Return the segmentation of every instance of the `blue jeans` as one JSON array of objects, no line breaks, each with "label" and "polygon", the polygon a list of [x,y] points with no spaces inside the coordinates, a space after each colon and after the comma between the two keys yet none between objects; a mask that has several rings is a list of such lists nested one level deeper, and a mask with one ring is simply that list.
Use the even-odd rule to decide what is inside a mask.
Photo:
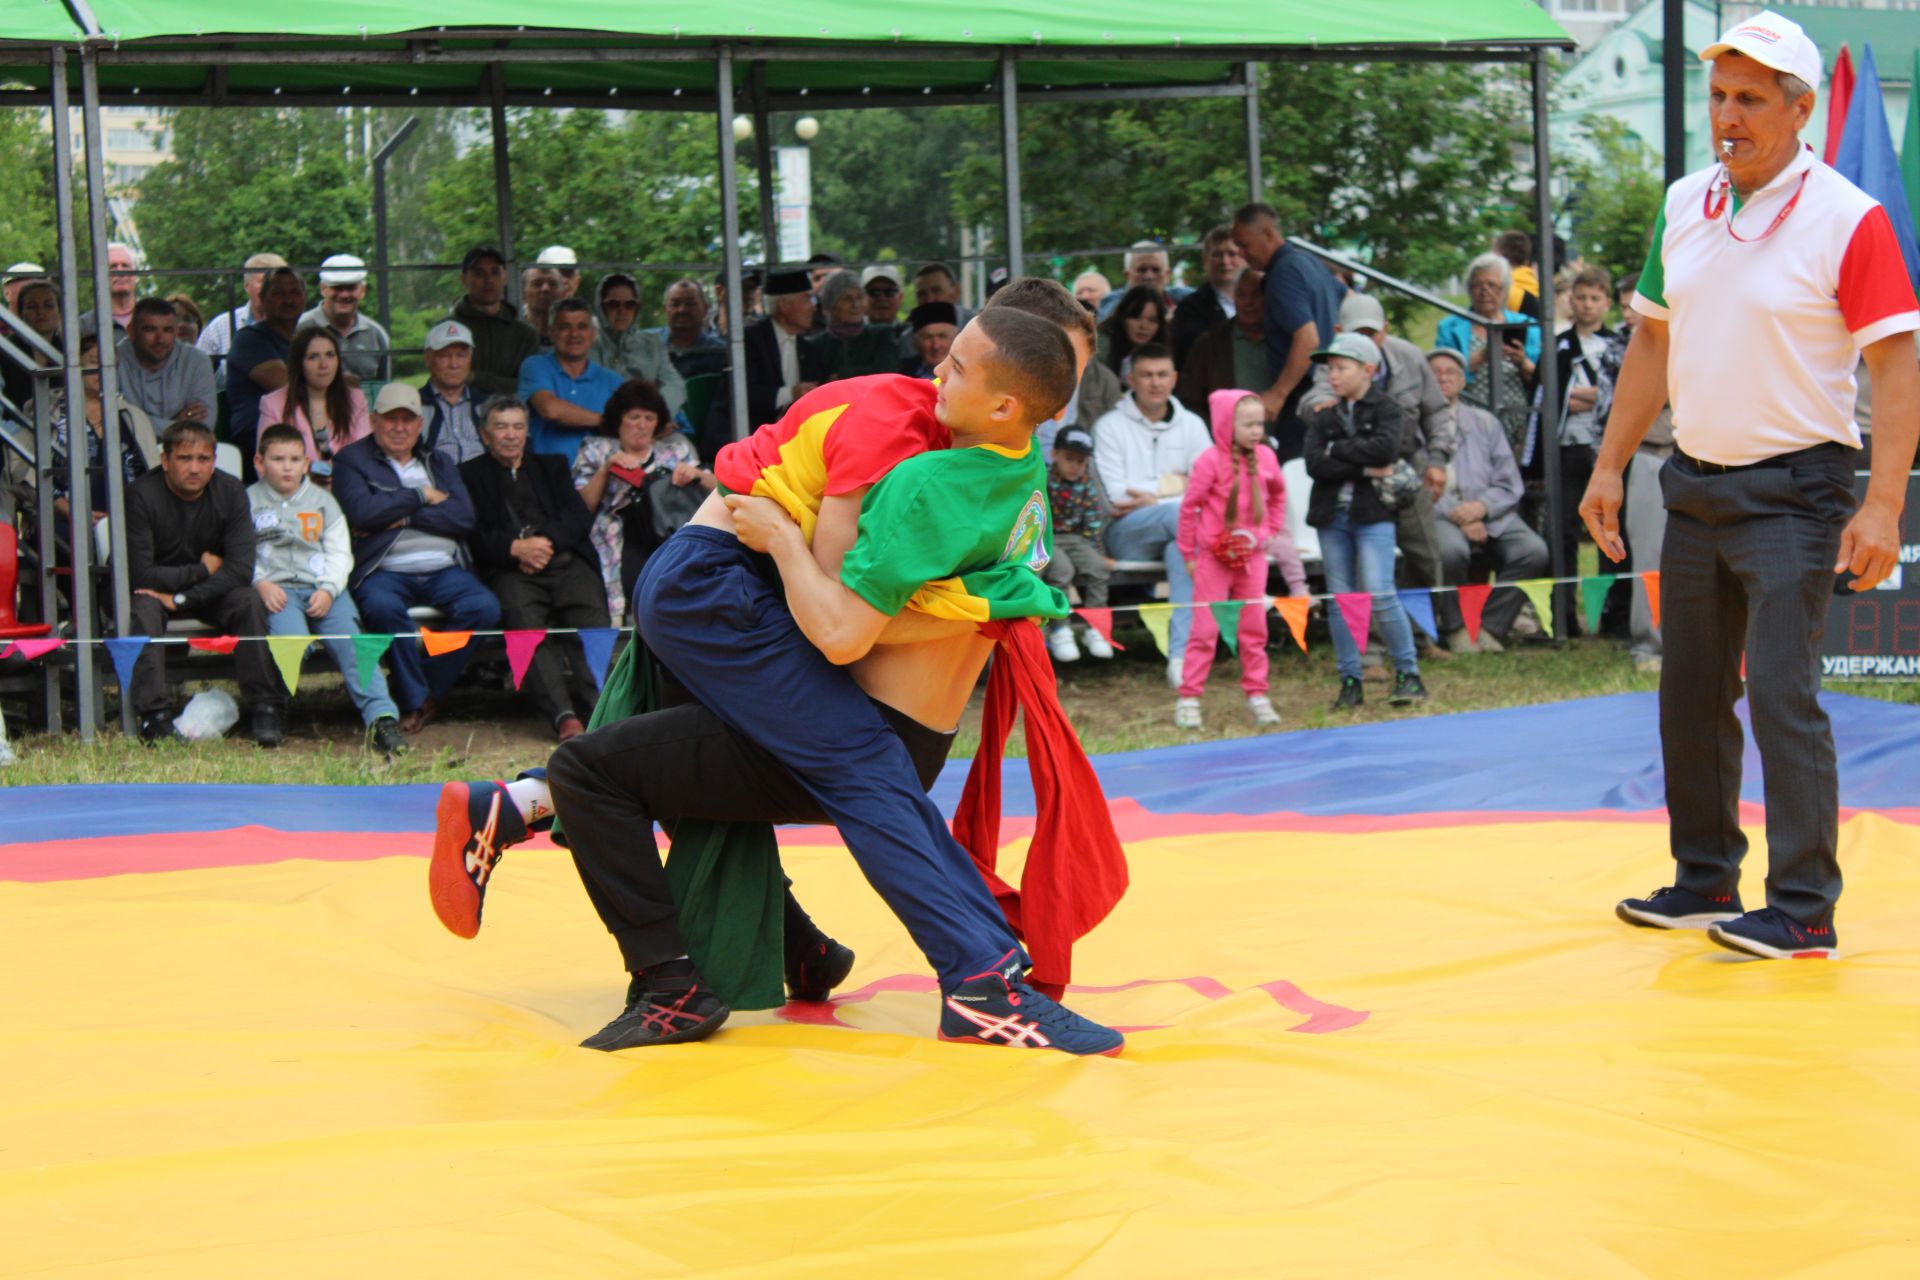
[{"label": "blue jeans", "polygon": [[[286,603],[280,611],[267,614],[267,630],[270,635],[316,634],[346,638],[362,631],[361,620],[351,595],[344,592],[334,599],[327,613],[318,619],[309,618],[305,611],[314,589],[298,585],[285,587]],[[370,680],[363,684],[359,677],[356,653],[351,639],[339,638],[320,641],[343,676],[348,693],[365,724],[370,726],[381,717],[398,717],[398,712],[389,695],[386,679],[376,664],[373,668]]]},{"label": "blue jeans", "polygon": [[[678,680],[728,727],[780,760],[837,826],[859,868],[908,931],[948,990],[997,966],[1011,952],[1025,958],[991,890],[926,793],[906,745],[844,668],[830,663],[797,627],[776,577],[730,533],[686,525],[649,557],[638,579],[633,610],[642,639]],[[731,779],[715,778],[714,787],[737,785]]]},{"label": "blue jeans", "polygon": [[[1190,605],[1193,598],[1193,584],[1176,542],[1179,505],[1178,501],[1163,501],[1120,517],[1107,528],[1107,552],[1117,560],[1163,560],[1166,568],[1171,601],[1177,606]],[[1169,621],[1169,661],[1183,661],[1192,620],[1191,608],[1175,607]]]},{"label": "blue jeans", "polygon": [[[406,612],[411,606],[434,606],[447,616],[440,626],[447,630],[492,630],[500,623],[500,605],[492,593],[465,568],[453,566],[435,572],[420,574],[375,570],[355,590],[366,624],[372,632],[407,633],[418,629]],[[390,650],[392,691],[403,710],[415,711],[427,700],[442,702],[466,665],[470,648],[466,647],[428,659],[418,639],[398,639]]]},{"label": "blue jeans", "polygon": [[[1344,509],[1319,530],[1322,559],[1329,592],[1365,591],[1373,594],[1372,620],[1384,636],[1396,672],[1419,674],[1412,629],[1397,594],[1394,575],[1395,525],[1392,521],[1352,525]],[[1360,679],[1362,671],[1361,650],[1367,637],[1352,637],[1335,604],[1327,613],[1341,676]]]}]

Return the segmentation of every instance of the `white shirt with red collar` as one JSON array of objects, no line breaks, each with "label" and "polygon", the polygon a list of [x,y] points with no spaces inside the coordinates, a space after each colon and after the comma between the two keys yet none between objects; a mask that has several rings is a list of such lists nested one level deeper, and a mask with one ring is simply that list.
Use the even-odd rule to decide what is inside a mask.
[{"label": "white shirt with red collar", "polygon": [[1782,172],[1744,202],[1722,187],[1724,172],[1720,165],[1685,176],[1669,188],[1633,304],[1637,311],[1670,324],[1668,383],[1677,446],[1696,459],[1729,466],[1749,464],[1832,441],[1858,448],[1855,374],[1863,348],[1892,335],[1920,330],[1920,309],[1888,217],[1880,204],[1804,148]]}]

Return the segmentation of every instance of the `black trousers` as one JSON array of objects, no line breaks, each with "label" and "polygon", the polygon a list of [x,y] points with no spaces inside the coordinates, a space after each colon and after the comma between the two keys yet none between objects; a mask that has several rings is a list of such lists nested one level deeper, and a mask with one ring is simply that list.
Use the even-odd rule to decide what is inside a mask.
[{"label": "black trousers", "polygon": [[[514,570],[496,574],[488,584],[500,602],[503,627],[509,629],[543,629],[549,627],[597,628],[609,626],[605,589],[597,569],[577,555],[561,569],[529,574]],[[534,651],[522,687],[551,726],[568,713],[585,720],[591,713],[598,693],[578,638],[570,635],[550,635]]]},{"label": "black trousers", "polygon": [[1660,564],[1664,651],[1659,721],[1678,886],[1707,896],[1735,892],[1748,842],[1738,823],[1744,734],[1733,709],[1742,692],[1741,663],[1746,662],[1745,690],[1763,769],[1769,862],[1766,901],[1808,927],[1829,925],[1839,893],[1837,766],[1829,719],[1819,704],[1821,641],[1836,579],[1833,568],[1843,527],[1855,509],[1852,448],[1827,445],[1777,458],[1769,465],[1724,472],[1676,453],[1660,472],[1668,520]]},{"label": "black trousers", "polygon": [[[687,953],[652,826],[685,818],[783,824],[827,824],[829,819],[794,775],[773,755],[739,735],[701,704],[689,703],[615,722],[563,743],[549,759],[548,779],[553,801],[590,900],[622,952],[624,968],[634,971]],[[923,788],[930,789],[945,761],[953,735],[935,732],[877,701],[874,706],[904,742]]]},{"label": "black trousers", "polygon": [[[131,602],[131,633],[157,637],[163,635],[170,617],[191,617],[210,625],[221,635],[259,637],[267,634],[267,613],[258,593],[250,587],[237,587],[203,608],[172,612],[151,596],[134,595]],[[233,649],[237,680],[249,706],[285,704],[285,690],[263,640],[249,638]],[[166,681],[165,653],[168,646],[148,643],[137,657],[128,696],[136,713],[143,716],[169,710],[171,700]]]}]

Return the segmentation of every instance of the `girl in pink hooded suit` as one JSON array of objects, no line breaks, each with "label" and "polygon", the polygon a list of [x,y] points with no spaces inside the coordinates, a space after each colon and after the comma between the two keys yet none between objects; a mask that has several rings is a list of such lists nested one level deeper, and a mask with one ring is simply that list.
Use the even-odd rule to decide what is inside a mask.
[{"label": "girl in pink hooded suit", "polygon": [[1249,711],[1257,724],[1279,723],[1268,694],[1266,585],[1269,571],[1264,545],[1285,526],[1285,487],[1277,457],[1265,444],[1266,421],[1258,396],[1243,390],[1217,390],[1209,396],[1209,408],[1214,444],[1195,461],[1181,505],[1176,542],[1194,581],[1194,615],[1174,719],[1182,727],[1199,727],[1199,700],[1213,661],[1218,627],[1209,603],[1227,601],[1257,602],[1241,609],[1238,617],[1239,657]]}]

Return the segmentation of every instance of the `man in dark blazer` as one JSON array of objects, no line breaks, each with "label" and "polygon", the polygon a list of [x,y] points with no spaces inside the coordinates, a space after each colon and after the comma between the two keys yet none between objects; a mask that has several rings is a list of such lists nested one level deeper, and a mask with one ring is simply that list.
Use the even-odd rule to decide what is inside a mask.
[{"label": "man in dark blazer", "polygon": [[[814,351],[799,340],[811,331],[816,310],[807,270],[769,273],[764,292],[768,315],[746,326],[743,334],[748,400],[748,431],[778,420],[787,406],[825,380]],[[732,384],[729,376],[716,397],[699,447],[704,461],[710,464],[717,449],[735,438],[732,416]]]},{"label": "man in dark blazer", "polygon": [[[460,473],[474,506],[476,522],[468,541],[477,572],[500,601],[503,627],[510,631],[608,627],[609,611],[596,553],[589,538],[592,517],[573,485],[564,458],[528,451],[528,408],[517,400],[497,396],[486,408],[480,434],[488,452],[460,465]],[[577,635],[550,635],[534,649],[522,685],[562,742],[581,734],[597,697],[597,688]]]}]

